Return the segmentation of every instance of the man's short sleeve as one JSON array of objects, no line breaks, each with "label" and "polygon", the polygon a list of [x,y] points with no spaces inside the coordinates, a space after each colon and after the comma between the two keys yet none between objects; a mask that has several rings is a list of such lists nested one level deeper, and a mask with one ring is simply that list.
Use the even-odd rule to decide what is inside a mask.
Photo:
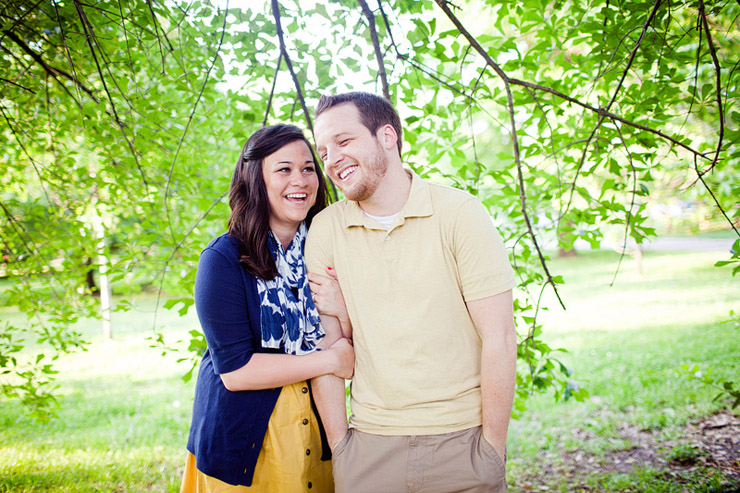
[{"label": "man's short sleeve", "polygon": [[454,218],[453,245],[461,288],[465,301],[473,301],[498,294],[513,288],[516,284],[513,271],[509,262],[503,241],[485,207],[475,197],[463,203]]},{"label": "man's short sleeve", "polygon": [[247,306],[247,296],[242,269],[236,260],[232,260],[216,249],[208,247],[201,254],[196,275],[194,294],[196,309],[208,346],[216,373],[221,374],[236,370],[247,364],[255,350],[255,345],[259,343],[255,341],[252,334]]},{"label": "man's short sleeve", "polygon": [[305,261],[308,272],[317,274],[326,275],[325,267],[334,267],[333,248],[332,250],[333,242],[330,220],[325,213],[314,218],[308,233],[304,249]]}]

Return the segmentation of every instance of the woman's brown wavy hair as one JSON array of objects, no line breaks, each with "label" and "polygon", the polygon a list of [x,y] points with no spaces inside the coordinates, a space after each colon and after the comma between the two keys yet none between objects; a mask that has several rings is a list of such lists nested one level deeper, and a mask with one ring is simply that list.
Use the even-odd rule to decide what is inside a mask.
[{"label": "woman's brown wavy hair", "polygon": [[314,163],[318,180],[316,202],[306,216],[307,227],[315,215],[327,206],[328,194],[325,180],[311,145],[300,129],[292,125],[278,124],[259,129],[248,139],[241,152],[234,171],[229,192],[229,204],[232,211],[228,220],[228,234],[237,239],[239,244],[239,261],[250,273],[263,279],[273,279],[277,274],[275,263],[268,246],[270,207],[263,175],[263,159],[284,146],[298,140],[305,142],[311,153]]}]

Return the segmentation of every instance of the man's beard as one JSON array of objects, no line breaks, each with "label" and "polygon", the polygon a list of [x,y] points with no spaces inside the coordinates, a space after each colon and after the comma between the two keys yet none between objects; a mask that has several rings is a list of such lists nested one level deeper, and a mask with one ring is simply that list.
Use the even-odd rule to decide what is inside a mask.
[{"label": "man's beard", "polygon": [[382,178],[386,175],[388,167],[388,160],[379,143],[376,143],[375,153],[368,160],[367,165],[363,167],[361,180],[352,186],[348,190],[344,190],[345,197],[351,200],[361,202],[369,199],[376,191]]}]

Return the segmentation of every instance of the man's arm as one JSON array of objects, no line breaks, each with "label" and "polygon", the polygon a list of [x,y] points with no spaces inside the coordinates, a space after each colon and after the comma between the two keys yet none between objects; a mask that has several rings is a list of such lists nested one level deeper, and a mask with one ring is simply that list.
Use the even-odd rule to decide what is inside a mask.
[{"label": "man's arm", "polygon": [[[348,430],[345,387],[345,380],[335,375],[324,375],[311,380],[312,389],[316,406],[325,429],[329,445],[332,451],[345,435]],[[305,247],[305,260],[308,273],[323,274],[327,267],[334,267],[333,244],[332,239],[334,235],[329,218],[322,213],[314,218],[307,237]],[[341,327],[336,317],[321,315],[321,324],[328,333],[341,334]]]},{"label": "man's arm", "polygon": [[[328,374],[311,379],[311,386],[316,405],[327,436],[327,440],[332,451],[348,431],[348,423],[346,405],[345,380],[333,374]],[[335,318],[321,315],[321,324],[326,328],[330,326],[330,330],[339,330],[339,321]]]},{"label": "man's arm", "polygon": [[505,455],[508,426],[512,408],[515,389],[516,361],[516,336],[513,312],[512,290],[508,290],[502,293],[467,303],[468,310],[482,340],[481,373],[482,415],[482,436],[491,444],[503,461]]}]

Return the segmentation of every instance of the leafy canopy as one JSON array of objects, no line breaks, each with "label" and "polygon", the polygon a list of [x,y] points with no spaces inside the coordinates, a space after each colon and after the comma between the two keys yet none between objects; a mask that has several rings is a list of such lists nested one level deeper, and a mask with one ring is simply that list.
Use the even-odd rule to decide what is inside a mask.
[{"label": "leafy canopy", "polygon": [[[542,328],[537,319],[543,291],[563,281],[548,269],[544,246],[570,248],[578,238],[598,246],[607,232],[616,230],[625,246],[629,237],[639,243],[653,233],[645,210],[652,199],[680,194],[703,203],[714,216],[737,226],[740,207],[738,69],[740,4],[732,0],[714,2],[652,1],[472,1],[455,4],[440,0],[298,2],[274,0],[245,7],[200,1],[51,0],[36,2],[9,0],[0,7],[0,113],[3,172],[0,176],[2,274],[11,280],[1,299],[29,315],[27,324],[4,323],[0,333],[0,367],[4,395],[19,399],[40,417],[53,415],[54,361],[59,355],[86,346],[82,336],[69,327],[80,317],[99,315],[90,274],[107,260],[116,291],[125,296],[115,309],[126,310],[138,289],[151,289],[170,298],[160,304],[186,312],[192,304],[191,290],[199,251],[210,238],[224,230],[228,207],[224,200],[233,166],[244,139],[263,124],[293,120],[312,132],[312,112],[320,94],[361,88],[383,94],[398,106],[405,125],[405,159],[420,175],[475,193],[489,209],[509,246],[521,285],[515,303],[520,333],[517,410],[529,392],[554,389],[557,399],[586,395],[571,379],[571,373],[541,339]],[[740,272],[740,241],[726,262]],[[205,343],[197,331],[191,343],[193,362]],[[167,348],[154,320],[154,343]]]}]

